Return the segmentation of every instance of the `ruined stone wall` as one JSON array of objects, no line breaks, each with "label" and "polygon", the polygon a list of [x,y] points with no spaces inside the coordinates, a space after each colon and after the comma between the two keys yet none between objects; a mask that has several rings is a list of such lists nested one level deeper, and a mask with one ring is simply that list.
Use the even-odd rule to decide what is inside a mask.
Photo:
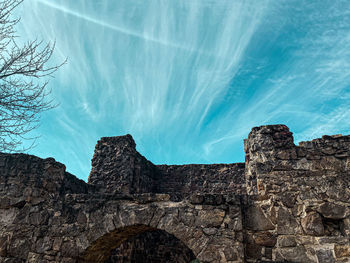
[{"label": "ruined stone wall", "polygon": [[245,194],[244,163],[232,164],[213,164],[207,165],[201,164],[179,165],[154,165],[149,161],[137,152],[135,142],[129,134],[125,136],[111,137],[105,137],[98,141],[92,161],[92,169],[89,178],[89,184],[100,186],[101,192],[133,194],[148,193],[161,193],[170,194],[172,200],[180,200],[188,196],[193,193],[204,193],[223,194],[228,193]]},{"label": "ruined stone wall", "polygon": [[266,260],[300,262],[350,262],[350,136],[327,136],[308,142],[301,142],[298,147],[294,145],[292,134],[286,126],[279,125],[277,126],[265,126],[254,128],[245,142],[246,160],[246,173],[248,193],[251,195],[246,205],[244,222],[246,230],[246,261],[255,262],[261,259]]},{"label": "ruined stone wall", "polygon": [[152,193],[156,192],[156,183],[158,174],[155,166],[140,154],[136,150],[136,145],[133,139],[129,134],[124,136],[112,137],[102,137],[97,143],[92,161],[92,167],[89,178],[89,183],[96,186],[99,186],[102,192],[107,193],[123,193],[127,194],[142,193]]},{"label": "ruined stone wall", "polygon": [[[0,263],[52,263],[56,262],[69,263],[83,262],[88,263],[105,263],[117,247],[122,255],[139,257],[140,247],[150,246],[155,247],[162,244],[145,244],[153,240],[136,238],[146,232],[160,230],[173,236],[175,241],[167,246],[173,252],[172,256],[182,258],[180,252],[185,245],[201,262],[223,262],[242,263],[244,259],[242,219],[239,196],[231,195],[197,194],[176,202],[170,201],[170,195],[153,193],[131,194],[103,192],[100,185],[87,184],[66,172],[64,165],[55,162],[53,158],[44,159],[22,154],[0,154]],[[134,250],[130,248],[128,241],[135,240],[139,243]],[[149,262],[155,262],[161,253],[160,250]]]},{"label": "ruined stone wall", "polygon": [[173,252],[180,248],[176,242],[183,244],[202,262],[227,262],[232,263],[255,262],[340,263],[350,262],[350,136],[325,136],[319,139],[294,145],[292,133],[283,125],[254,127],[245,142],[245,164],[183,165],[154,165],[137,152],[133,138],[129,136],[103,138],[98,142],[92,162],[92,168],[88,184],[65,172],[65,166],[50,158],[45,159],[23,154],[0,154],[0,263],[43,262],[106,262],[114,250],[114,256],[139,257],[141,252],[153,239],[149,237],[143,238],[144,233],[162,230],[175,238],[164,251],[171,248]]},{"label": "ruined stone wall", "polygon": [[[69,195],[82,194],[87,194],[92,187],[75,177],[65,172],[65,165],[56,162],[53,158],[42,159],[34,156],[22,154],[0,154],[0,262],[18,263],[23,262],[41,262],[53,261],[57,258],[63,258],[66,250],[63,246],[64,240],[68,240],[70,235],[74,235],[75,229],[65,229],[66,223],[76,220],[77,215],[71,207],[65,204],[65,197]],[[61,226],[58,230],[57,226]]]}]

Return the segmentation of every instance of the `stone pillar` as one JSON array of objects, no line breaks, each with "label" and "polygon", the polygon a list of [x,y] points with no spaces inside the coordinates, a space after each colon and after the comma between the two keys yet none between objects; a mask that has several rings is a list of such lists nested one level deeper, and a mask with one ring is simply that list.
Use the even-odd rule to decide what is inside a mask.
[{"label": "stone pillar", "polygon": [[92,168],[89,177],[88,184],[100,186],[100,191],[108,193],[120,193],[124,194],[145,193],[155,192],[156,189],[155,180],[157,176],[157,168],[152,163],[148,161],[140,154],[136,150],[136,145],[131,135],[128,134],[124,136],[110,137],[102,137],[97,143],[92,161]]},{"label": "stone pillar", "polygon": [[254,195],[259,193],[258,174],[267,174],[272,170],[275,163],[276,154],[279,155],[288,155],[289,150],[294,147],[293,138],[292,134],[287,126],[283,125],[268,125],[266,126],[254,127],[247,138],[244,142],[245,150],[245,171],[247,191],[248,195]]},{"label": "stone pillar", "polygon": [[243,208],[245,235],[245,258],[247,262],[260,262],[260,260],[268,262],[276,260],[275,253],[275,248],[278,235],[277,231],[278,225],[276,212],[270,191],[274,186],[275,181],[271,173],[277,169],[280,169],[281,163],[277,160],[279,156],[289,156],[289,152],[294,149],[293,137],[287,126],[283,125],[271,125],[253,128],[245,142],[245,171],[247,192],[248,196]]}]

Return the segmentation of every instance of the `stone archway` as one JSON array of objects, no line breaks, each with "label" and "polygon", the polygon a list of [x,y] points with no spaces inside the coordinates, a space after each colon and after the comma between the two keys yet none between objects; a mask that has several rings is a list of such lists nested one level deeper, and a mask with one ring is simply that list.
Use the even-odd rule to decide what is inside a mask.
[{"label": "stone archway", "polygon": [[144,232],[126,240],[116,249],[112,252],[112,256],[108,259],[106,263],[130,263],[134,262],[153,263],[166,262],[189,263],[196,259],[193,252],[181,241],[174,236],[162,230],[157,229]]},{"label": "stone archway", "polygon": [[106,263],[114,250],[127,240],[148,231],[161,231],[167,235],[171,235],[173,239],[181,241],[185,248],[190,250],[196,258],[203,262],[243,262],[242,230],[240,210],[238,200],[232,198],[227,201],[221,198],[219,207],[211,203],[214,196],[197,196],[197,200],[184,200],[180,202],[165,201],[163,195],[156,195],[145,201],[144,196],[134,196],[134,200],[122,200],[118,199],[106,201],[95,207],[88,206],[89,201],[82,202],[82,211],[85,215],[85,228],[75,240],[79,248],[78,262],[88,262]]},{"label": "stone archway", "polygon": [[191,249],[186,246],[181,240],[163,230],[144,225],[131,225],[133,226],[122,227],[115,230],[100,237],[87,248],[80,256],[78,262],[83,263],[94,263],[137,262],[141,262],[140,259],[146,263],[159,262],[171,262],[186,263],[196,259],[194,254]]}]

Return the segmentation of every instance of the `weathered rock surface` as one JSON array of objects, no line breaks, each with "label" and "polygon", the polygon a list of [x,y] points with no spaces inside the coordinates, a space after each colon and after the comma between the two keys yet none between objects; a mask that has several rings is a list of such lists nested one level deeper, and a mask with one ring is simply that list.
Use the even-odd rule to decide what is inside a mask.
[{"label": "weathered rock surface", "polygon": [[246,164],[183,165],[154,165],[137,152],[135,143],[130,135],[103,138],[97,143],[88,184],[65,172],[65,166],[50,158],[45,159],[23,154],[0,154],[0,262],[172,262],[186,262],[196,258],[203,262],[301,262],[330,263],[350,262],[350,136],[327,136],[294,146],[292,133],[283,125],[254,127],[245,142]]},{"label": "weathered rock surface", "polygon": [[[246,255],[246,262],[257,262],[261,260],[268,262],[278,261],[283,262],[350,262],[350,257],[347,253],[350,240],[349,231],[350,183],[350,136],[327,136],[308,142],[301,142],[298,147],[294,145],[292,135],[287,126],[281,125],[254,127],[245,142],[247,196],[255,206],[259,207],[264,211],[264,215],[274,224],[274,228],[267,231],[273,236],[277,236],[277,242],[268,254],[263,250],[270,251],[270,244],[263,244],[258,240],[261,253]],[[246,236],[256,236],[262,231],[257,229],[246,229]]]},{"label": "weathered rock surface", "polygon": [[309,235],[316,236],[322,236],[324,233],[324,228],[321,216],[318,213],[314,212],[310,212],[306,217],[301,219],[301,223],[305,233]]}]

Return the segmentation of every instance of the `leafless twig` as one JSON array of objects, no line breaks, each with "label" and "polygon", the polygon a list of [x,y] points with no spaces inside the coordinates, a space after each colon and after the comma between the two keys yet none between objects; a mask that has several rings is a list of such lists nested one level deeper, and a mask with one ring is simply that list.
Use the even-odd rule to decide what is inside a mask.
[{"label": "leafless twig", "polygon": [[53,53],[55,43],[43,45],[42,41],[34,40],[26,43],[25,45],[19,46],[16,41],[15,31],[14,26],[18,23],[19,19],[11,19],[11,11],[24,1],[22,0],[1,0],[0,3],[0,151],[7,151],[5,152],[18,151],[19,147],[24,139],[30,140],[36,139],[26,137],[27,134],[38,126],[40,118],[40,113],[56,106],[53,101],[47,99],[51,91],[47,87],[47,80],[43,82],[38,79],[50,76],[60,67],[66,62],[65,60],[62,64],[49,67],[46,66]]}]

